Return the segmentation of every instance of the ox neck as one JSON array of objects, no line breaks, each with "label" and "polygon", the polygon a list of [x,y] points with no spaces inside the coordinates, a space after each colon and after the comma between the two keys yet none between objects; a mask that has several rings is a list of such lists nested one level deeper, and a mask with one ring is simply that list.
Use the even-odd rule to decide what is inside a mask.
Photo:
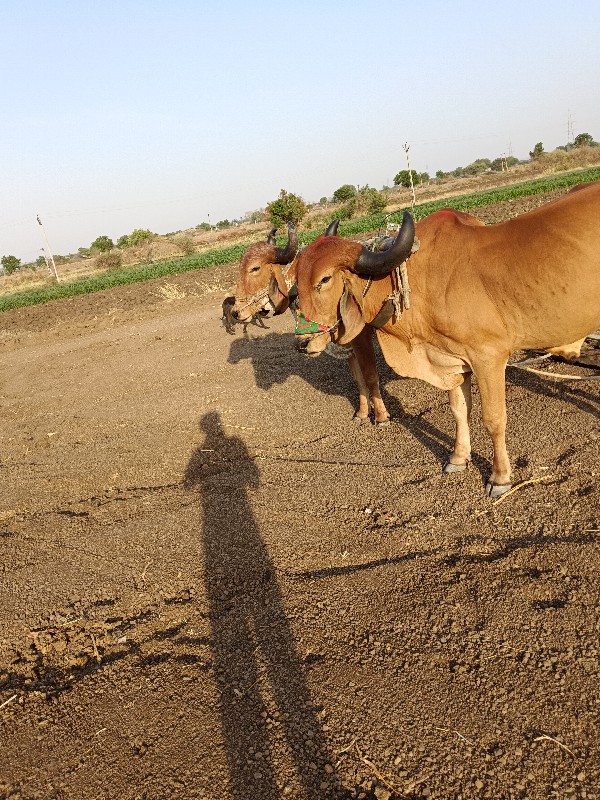
[{"label": "ox neck", "polygon": [[[410,288],[408,280],[407,262],[405,261],[390,273],[381,277],[378,281],[378,285],[386,287],[389,285],[389,292],[372,320],[366,323],[377,330],[382,327],[395,317],[395,324],[400,321],[404,312],[410,308]],[[363,301],[373,284],[373,277],[359,276],[366,281],[362,293]],[[384,279],[390,283],[384,283]]]}]

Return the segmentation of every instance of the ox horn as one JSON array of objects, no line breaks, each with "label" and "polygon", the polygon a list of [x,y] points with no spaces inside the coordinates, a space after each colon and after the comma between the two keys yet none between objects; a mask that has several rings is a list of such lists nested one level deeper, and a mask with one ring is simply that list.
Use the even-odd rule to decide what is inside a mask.
[{"label": "ox horn", "polygon": [[275,227],[273,228],[272,228],[268,235],[266,242],[271,245],[276,245],[275,232],[276,234],[277,228]]},{"label": "ox horn", "polygon": [[364,247],[353,269],[357,273],[373,276],[388,274],[397,265],[405,261],[411,252],[415,236],[415,228],[413,219],[410,213],[405,209],[400,230],[392,245],[388,250],[381,252],[373,252]]},{"label": "ox horn", "polygon": [[323,236],[336,236],[339,223],[340,223],[340,219],[335,219],[330,223]]},{"label": "ox horn", "polygon": [[288,241],[285,248],[278,248],[276,252],[276,258],[275,263],[282,264],[288,264],[293,260],[297,253],[299,244],[298,242],[298,238],[294,223],[290,220],[288,223]]}]

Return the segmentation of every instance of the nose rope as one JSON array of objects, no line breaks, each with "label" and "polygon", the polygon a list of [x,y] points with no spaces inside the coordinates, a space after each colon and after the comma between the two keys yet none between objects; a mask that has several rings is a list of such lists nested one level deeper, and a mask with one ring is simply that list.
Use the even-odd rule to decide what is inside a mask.
[{"label": "nose rope", "polygon": [[[269,291],[268,286],[260,290],[249,298],[245,297],[235,297],[235,302],[238,312],[249,307],[257,304],[261,300],[268,296]],[[287,277],[295,258],[287,265],[287,267],[284,271],[282,268],[282,275],[285,281],[288,292],[294,282]],[[245,303],[242,305],[238,305],[238,303]]]}]

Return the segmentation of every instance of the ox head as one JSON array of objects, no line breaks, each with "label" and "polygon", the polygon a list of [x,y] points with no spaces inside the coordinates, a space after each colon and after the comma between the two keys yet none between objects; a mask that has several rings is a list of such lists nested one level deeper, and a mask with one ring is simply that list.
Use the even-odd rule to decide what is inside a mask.
[{"label": "ox head", "polygon": [[308,355],[315,356],[322,352],[330,341],[340,344],[348,344],[357,336],[366,324],[362,312],[362,296],[353,277],[357,275],[376,277],[387,275],[410,256],[415,236],[414,222],[409,212],[405,211],[401,228],[391,247],[383,252],[373,252],[360,243],[344,239],[337,235],[337,221],[320,237],[302,251],[298,258],[296,271],[299,300],[299,315],[296,331],[298,348]]},{"label": "ox head", "polygon": [[286,277],[282,268],[291,264],[298,250],[298,239],[294,224],[288,222],[288,240],[285,247],[277,248],[275,238],[276,228],[271,230],[265,242],[258,242],[247,249],[240,262],[233,315],[239,321],[247,321],[257,314],[266,317],[282,313],[287,309],[289,304]]}]

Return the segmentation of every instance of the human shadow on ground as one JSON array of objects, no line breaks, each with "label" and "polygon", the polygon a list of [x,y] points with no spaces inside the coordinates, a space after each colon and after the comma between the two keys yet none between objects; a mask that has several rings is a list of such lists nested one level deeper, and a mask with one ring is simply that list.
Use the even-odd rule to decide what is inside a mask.
[{"label": "human shadow on ground", "polygon": [[252,511],[247,491],[260,485],[259,471],[240,438],[225,435],[218,412],[209,412],[201,418],[200,427],[204,434],[204,442],[191,456],[184,479],[187,488],[197,488],[200,492],[204,577],[208,600],[213,664],[219,699],[223,739],[227,757],[230,779],[230,795],[237,800],[274,800],[283,796],[281,778],[274,753],[284,747],[306,798],[313,800],[344,796],[337,788],[330,755],[305,678],[302,660],[296,649],[273,564]]}]

